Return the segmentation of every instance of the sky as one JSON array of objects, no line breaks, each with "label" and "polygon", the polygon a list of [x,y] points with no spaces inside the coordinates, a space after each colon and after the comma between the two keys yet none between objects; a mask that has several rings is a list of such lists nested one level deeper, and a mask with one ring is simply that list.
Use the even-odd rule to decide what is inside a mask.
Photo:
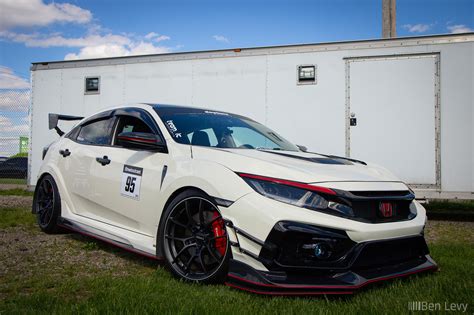
[{"label": "sky", "polygon": [[[27,132],[26,116],[29,99],[29,68],[32,62],[175,52],[336,41],[381,38],[382,0],[206,0],[202,1],[196,0],[65,0],[0,0],[0,155],[2,155],[2,137],[16,137]],[[470,32],[474,31],[474,0],[397,0],[397,36],[410,36]]]}]

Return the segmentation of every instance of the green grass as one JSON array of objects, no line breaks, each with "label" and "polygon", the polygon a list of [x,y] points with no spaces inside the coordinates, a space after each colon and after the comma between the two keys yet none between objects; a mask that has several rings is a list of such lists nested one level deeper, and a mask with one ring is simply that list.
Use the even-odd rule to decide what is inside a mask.
[{"label": "green grass", "polygon": [[427,209],[431,211],[461,211],[474,212],[474,200],[460,200],[456,201],[450,200],[444,200],[436,201],[438,200],[434,200],[429,202],[429,203],[424,205],[426,209]]},{"label": "green grass", "polygon": [[427,204],[424,205],[427,211],[428,216],[430,219],[445,220],[468,221],[474,221],[474,200],[464,200],[460,201],[446,200],[434,200],[436,201],[431,201]]},{"label": "green grass", "polygon": [[25,185],[27,184],[27,180],[26,179],[22,179],[4,178],[0,178],[0,184],[10,184]]},{"label": "green grass", "polygon": [[0,196],[33,196],[33,193],[34,192],[23,189],[17,188],[13,188],[15,189],[0,190]]},{"label": "green grass", "polygon": [[33,228],[35,223],[35,216],[32,214],[30,209],[21,208],[15,207],[9,208],[1,208],[0,211],[1,218],[0,221],[0,229],[15,227],[22,226],[30,228]]},{"label": "green grass", "polygon": [[[70,247],[75,248],[77,255],[88,254],[95,256],[103,252],[112,253],[115,260],[127,262],[125,269],[129,274],[117,275],[121,268],[104,271],[91,271],[91,264],[74,262],[51,273],[47,259],[40,265],[35,255],[30,265],[25,271],[32,274],[26,277],[6,272],[0,279],[0,314],[37,314],[103,313],[204,314],[224,313],[241,314],[293,314],[326,313],[330,314],[351,313],[367,314],[378,313],[396,314],[407,313],[409,302],[416,301],[465,303],[470,303],[467,314],[473,313],[472,298],[474,291],[474,248],[471,223],[450,223],[436,222],[427,233],[438,235],[430,245],[432,255],[440,267],[440,271],[432,274],[413,276],[406,279],[391,281],[381,285],[372,286],[351,297],[335,297],[325,296],[305,298],[260,296],[238,291],[222,285],[206,286],[186,283],[176,280],[159,264],[151,262],[145,263],[143,259],[133,255],[124,254],[120,251],[113,251],[105,244],[88,239],[66,238]],[[23,224],[30,228],[34,226],[32,217],[26,209],[0,209],[0,227],[19,225]],[[56,255],[64,255],[63,249],[59,248]]]}]

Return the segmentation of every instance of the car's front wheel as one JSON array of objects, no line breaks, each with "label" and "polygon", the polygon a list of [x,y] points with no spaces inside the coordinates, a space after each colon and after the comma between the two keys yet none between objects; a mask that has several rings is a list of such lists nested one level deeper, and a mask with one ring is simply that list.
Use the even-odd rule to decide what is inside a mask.
[{"label": "car's front wheel", "polygon": [[33,211],[37,217],[37,223],[42,231],[48,233],[56,233],[61,231],[61,229],[58,225],[58,219],[61,214],[61,203],[58,188],[52,176],[48,174],[41,178],[38,182],[35,189],[33,203]]},{"label": "car's front wheel", "polygon": [[200,191],[194,190],[189,190],[178,195],[169,205],[165,211],[163,219],[165,220],[160,236],[166,264],[173,274],[179,278],[189,281],[205,283],[219,283],[224,281],[227,276],[230,251],[229,244],[224,221],[218,209],[213,200]]}]

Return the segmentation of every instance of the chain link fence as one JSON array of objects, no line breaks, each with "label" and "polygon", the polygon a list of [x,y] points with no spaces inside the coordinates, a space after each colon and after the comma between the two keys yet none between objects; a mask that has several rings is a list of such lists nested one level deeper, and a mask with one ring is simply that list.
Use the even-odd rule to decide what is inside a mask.
[{"label": "chain link fence", "polygon": [[17,183],[26,180],[27,174],[29,139],[28,111],[30,100],[30,91],[26,89],[18,90],[8,90],[0,89],[0,182],[10,182]]}]

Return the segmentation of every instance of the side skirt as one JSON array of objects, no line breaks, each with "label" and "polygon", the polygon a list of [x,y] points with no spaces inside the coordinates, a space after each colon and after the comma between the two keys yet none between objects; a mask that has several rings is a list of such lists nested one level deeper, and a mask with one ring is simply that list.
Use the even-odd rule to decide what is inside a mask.
[{"label": "side skirt", "polygon": [[133,245],[128,242],[124,241],[115,240],[111,238],[103,236],[98,234],[99,230],[95,231],[96,229],[89,227],[84,226],[81,224],[75,223],[74,221],[60,217],[58,221],[58,225],[66,229],[98,240],[122,249],[132,253],[140,255],[147,258],[161,261],[164,257],[159,257],[138,249],[134,248]]}]

